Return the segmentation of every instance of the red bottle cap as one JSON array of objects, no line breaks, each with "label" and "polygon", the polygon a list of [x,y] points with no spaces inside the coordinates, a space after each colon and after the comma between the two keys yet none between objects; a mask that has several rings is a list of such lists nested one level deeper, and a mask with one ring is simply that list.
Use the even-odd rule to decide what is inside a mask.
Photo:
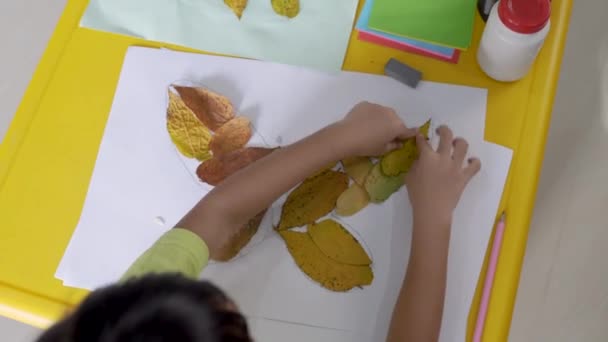
[{"label": "red bottle cap", "polygon": [[501,0],[498,5],[498,15],[500,19],[507,27],[513,31],[524,34],[529,34],[538,32],[546,26],[550,18],[551,10],[551,5],[550,0]]}]

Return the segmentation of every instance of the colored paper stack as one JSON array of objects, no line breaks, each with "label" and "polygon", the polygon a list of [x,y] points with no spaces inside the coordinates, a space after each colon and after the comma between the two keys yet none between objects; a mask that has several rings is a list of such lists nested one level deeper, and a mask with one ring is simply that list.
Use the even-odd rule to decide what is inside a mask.
[{"label": "colored paper stack", "polygon": [[356,26],[359,40],[370,42],[452,63],[458,63],[461,51],[467,50],[471,43],[475,11],[475,0],[435,0],[431,1],[409,0],[365,0],[364,6],[359,16]]}]

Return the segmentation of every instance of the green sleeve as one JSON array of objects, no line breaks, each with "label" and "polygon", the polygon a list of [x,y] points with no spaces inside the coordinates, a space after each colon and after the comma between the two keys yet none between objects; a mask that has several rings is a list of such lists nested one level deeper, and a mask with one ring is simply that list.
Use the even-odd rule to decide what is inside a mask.
[{"label": "green sleeve", "polygon": [[195,279],[198,278],[203,269],[208,264],[209,253],[207,245],[200,237],[188,230],[178,228],[174,228],[164,234],[146,251],[131,265],[121,279],[122,281],[152,273],[180,273],[187,277]]}]

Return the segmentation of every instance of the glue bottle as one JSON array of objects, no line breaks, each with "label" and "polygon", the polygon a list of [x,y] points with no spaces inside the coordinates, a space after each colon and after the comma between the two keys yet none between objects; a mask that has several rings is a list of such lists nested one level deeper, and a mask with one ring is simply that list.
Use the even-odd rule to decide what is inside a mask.
[{"label": "glue bottle", "polygon": [[539,52],[550,29],[550,21],[551,5],[550,0],[500,0],[492,9],[482,36],[477,55],[478,62],[482,70],[489,76],[496,80],[506,82],[514,81],[523,78],[528,72]]}]

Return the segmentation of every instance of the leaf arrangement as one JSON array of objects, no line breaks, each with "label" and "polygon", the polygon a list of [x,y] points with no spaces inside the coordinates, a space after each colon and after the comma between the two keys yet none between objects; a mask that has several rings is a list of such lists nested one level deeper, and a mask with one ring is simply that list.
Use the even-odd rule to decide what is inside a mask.
[{"label": "leaf arrangement", "polygon": [[[379,161],[375,163],[369,157],[358,157],[345,159],[341,161],[344,172],[335,171],[330,168],[315,174],[307,179],[291,192],[283,206],[280,221],[276,229],[285,242],[290,253],[301,270],[320,285],[330,290],[342,292],[371,284],[373,280],[372,261],[359,242],[339,223],[331,219],[315,222],[333,211],[340,216],[351,216],[361,211],[370,203],[382,203],[403,186],[404,176],[409,170],[418,156],[418,150],[414,139],[410,139],[399,149],[379,157]],[[430,120],[419,129],[428,138]],[[306,232],[295,231],[291,229],[307,225]],[[349,177],[352,181],[349,187]]]},{"label": "leaf arrangement", "polygon": [[[261,158],[271,153],[275,149],[245,147],[252,135],[251,122],[245,117],[235,115],[234,107],[228,98],[204,88],[196,87],[187,87],[175,85],[169,89],[169,102],[167,110],[167,129],[172,140],[180,153],[189,158],[194,158],[201,162],[196,172],[200,180],[214,186],[218,184],[232,174]],[[264,211],[252,219],[215,254],[210,257],[218,261],[227,261],[235,257],[247,244],[257,231],[266,211]]]},{"label": "leaf arrangement", "polygon": [[[376,162],[367,157],[348,158],[341,161],[343,172],[333,170],[335,163],[327,165],[305,180],[289,194],[283,206],[279,223],[275,229],[285,242],[288,250],[301,270],[320,285],[330,290],[342,292],[371,284],[373,280],[372,261],[357,239],[339,223],[330,219],[316,222],[333,211],[340,216],[351,216],[361,211],[370,203],[382,203],[403,186],[404,174],[408,172],[418,155],[415,139],[410,139],[399,149],[384,155]],[[204,88],[173,86],[169,91],[169,104],[167,110],[167,129],[175,146],[184,156],[202,161],[196,172],[201,181],[215,186],[236,172],[276,150],[268,148],[245,147],[252,135],[251,123],[247,118],[235,115],[235,109],[228,98]],[[228,261],[235,257],[249,242],[258,230],[266,211],[266,209],[251,220],[217,252],[211,258],[218,261]],[[419,129],[427,137],[430,125],[429,121]],[[306,226],[305,232],[292,229]]]},{"label": "leaf arrangement", "polygon": [[[273,9],[277,14],[290,18],[294,18],[299,14],[300,10],[300,4],[299,0],[271,0],[271,5]],[[240,20],[248,4],[248,0],[224,0],[224,2],[234,13]]]}]

